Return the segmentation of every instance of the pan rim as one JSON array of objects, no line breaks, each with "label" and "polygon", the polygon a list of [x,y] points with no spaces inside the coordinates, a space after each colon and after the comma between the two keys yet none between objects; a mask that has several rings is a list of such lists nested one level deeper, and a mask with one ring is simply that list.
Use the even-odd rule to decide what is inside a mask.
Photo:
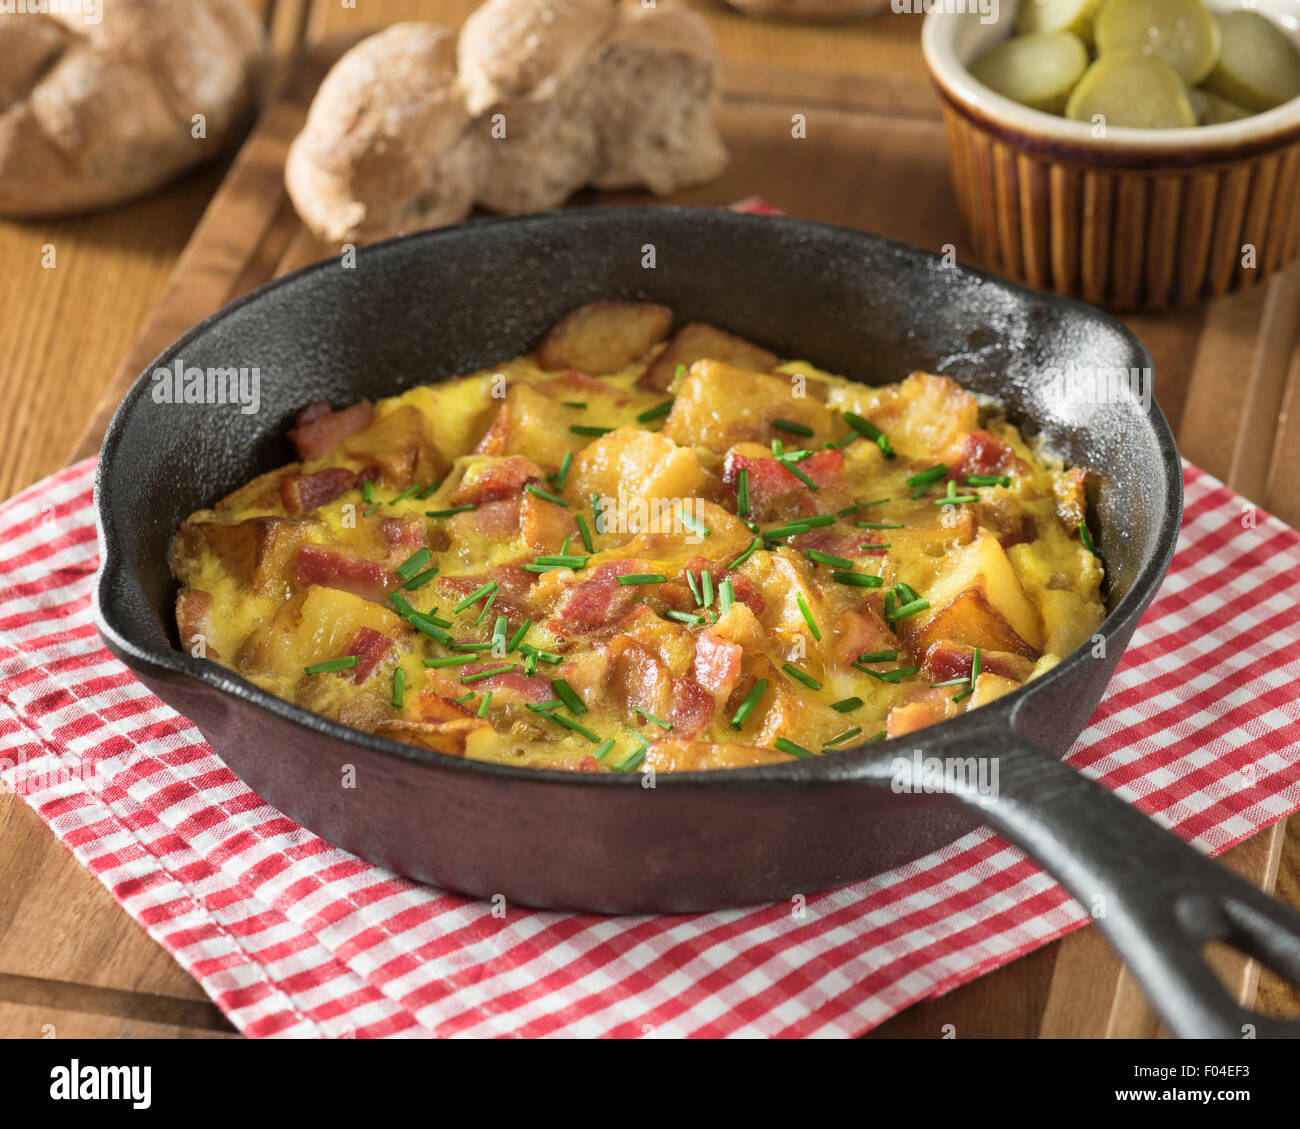
[{"label": "pan rim", "polygon": [[[126,437],[128,413],[147,388],[152,370],[218,322],[284,287],[291,287],[335,265],[328,257],[262,285],[198,322],[150,361],[120,403],[105,434],[94,478],[94,506],[101,561],[92,592],[92,619],[110,650],[131,668],[143,667],[165,678],[191,680],[221,695],[259,708],[318,737],[337,740],[434,771],[467,773],[507,783],[526,781],[534,787],[642,787],[640,773],[578,773],[564,770],[515,766],[448,756],[353,729],[268,693],[227,668],[171,648],[140,642],[115,614],[114,584],[131,574],[114,537],[115,519],[101,502],[103,488]],[[477,218],[447,227],[411,233],[358,248],[357,259],[390,253],[394,247],[463,237],[467,229],[478,231],[507,226],[563,227],[566,223],[634,220],[728,224],[770,231],[774,227],[851,237],[937,271],[941,256],[896,240],[842,226],[788,216],[755,216],[724,209],[673,205],[640,205],[572,208],[532,215]],[[1181,463],[1172,431],[1154,396],[1145,410],[1158,443],[1168,501],[1153,550],[1123,597],[1107,614],[1096,633],[1109,641],[1145,611],[1169,568],[1181,528],[1183,489]],[[897,750],[899,738],[840,750],[833,756],[742,768],[657,774],[655,788],[757,788],[822,785],[856,779],[884,750]],[[1082,643],[1050,670],[986,707],[906,735],[912,745],[947,746],[961,742],[964,729],[987,728],[997,717],[1011,730],[1031,700],[1060,687],[1089,657]],[[1117,332],[1148,368],[1151,358],[1142,342],[1112,315],[1073,299],[1034,291],[977,268],[944,264],[942,272],[991,285],[1022,302],[1075,310]]]}]

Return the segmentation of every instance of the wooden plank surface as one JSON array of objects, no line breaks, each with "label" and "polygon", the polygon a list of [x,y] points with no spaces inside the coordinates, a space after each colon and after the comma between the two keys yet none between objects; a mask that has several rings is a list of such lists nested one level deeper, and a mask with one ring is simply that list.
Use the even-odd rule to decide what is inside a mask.
[{"label": "wooden plank surface", "polygon": [[[0,259],[12,266],[0,279],[4,310],[23,310],[23,323],[0,341],[0,386],[16,409],[0,429],[0,497],[56,468],[71,455],[91,454],[124,388],[162,347],[201,317],[262,282],[332,252],[300,228],[282,187],[283,150],[300,125],[317,68],[279,71],[290,97],[270,107],[213,197],[224,166],[200,172],[148,200],[92,218],[0,226]],[[888,16],[834,29],[753,21],[699,0],[722,45],[726,95],[719,117],[733,161],[718,182],[674,197],[674,202],[713,206],[758,193],[792,214],[872,230],[937,250],[950,243],[964,262],[979,261],[965,238],[947,182],[942,124],[921,63],[913,18]],[[230,1030],[193,981],[125,915],[18,800],[0,795],[0,1031],[27,1032],[53,1021],[62,1034],[211,1033]],[[1188,456],[1290,521],[1300,524],[1300,366],[1296,352],[1300,272],[1291,269],[1255,290],[1196,309],[1127,318],[1155,358],[1158,396]],[[1137,1035],[1157,1033],[1156,1020],[1097,932],[1088,928],[935,1001],[920,1004],[881,1027],[877,1034],[931,1037],[947,1022],[964,1035]],[[462,21],[472,1],[374,0],[358,9],[283,0],[272,15],[285,36],[304,22],[312,39],[345,37],[402,17]],[[1300,905],[1300,835],[1279,826],[1257,835],[1225,856],[1246,877]],[[1296,995],[1240,957],[1223,957],[1222,975],[1242,1000],[1258,997],[1270,1014],[1300,1008]],[[56,271],[38,273],[39,249],[51,239],[69,252]],[[633,192],[580,197],[579,204],[641,201]],[[807,138],[791,137],[791,115],[806,115]]]}]

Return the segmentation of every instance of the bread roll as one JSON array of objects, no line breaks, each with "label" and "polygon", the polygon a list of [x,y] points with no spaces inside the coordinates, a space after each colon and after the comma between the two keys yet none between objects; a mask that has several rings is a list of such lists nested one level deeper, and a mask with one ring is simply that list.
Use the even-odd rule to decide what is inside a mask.
[{"label": "bread roll", "polygon": [[[58,214],[106,206],[149,192],[186,168],[218,153],[258,92],[264,48],[263,28],[241,0],[105,0],[100,23],[86,23],[79,16],[30,13],[0,13],[0,213],[22,216]],[[203,116],[203,137],[194,137],[196,114]]]},{"label": "bread roll", "polygon": [[306,128],[291,148],[285,181],[301,216],[317,235],[334,242],[368,240],[463,219],[475,204],[510,214],[556,207],[585,184],[620,189],[644,185],[660,195],[715,177],[726,163],[726,151],[711,119],[717,84],[717,48],[705,22],[686,9],[597,0],[490,0],[470,16],[450,57],[452,34],[429,24],[401,24],[362,42],[336,64],[315,98]]}]

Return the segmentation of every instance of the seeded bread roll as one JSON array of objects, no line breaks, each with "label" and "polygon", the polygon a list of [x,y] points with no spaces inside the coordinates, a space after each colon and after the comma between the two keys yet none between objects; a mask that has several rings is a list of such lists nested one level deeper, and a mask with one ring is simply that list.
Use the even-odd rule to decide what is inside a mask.
[{"label": "seeded bread roll", "polygon": [[242,0],[106,0],[99,23],[87,23],[78,14],[0,13],[0,214],[28,216],[77,212],[118,203],[157,188],[184,169],[218,153],[258,93],[265,45],[262,27]]},{"label": "seeded bread roll", "polygon": [[726,151],[711,119],[717,84],[717,48],[705,22],[686,9],[599,0],[490,0],[469,16],[452,53],[452,34],[429,24],[400,24],[354,47],[331,71],[313,103],[306,128],[291,148],[285,181],[301,216],[317,235],[334,242],[369,240],[460,220],[476,205],[511,214],[556,207],[585,184],[609,188],[644,186],[660,195],[713,178],[726,165]]}]

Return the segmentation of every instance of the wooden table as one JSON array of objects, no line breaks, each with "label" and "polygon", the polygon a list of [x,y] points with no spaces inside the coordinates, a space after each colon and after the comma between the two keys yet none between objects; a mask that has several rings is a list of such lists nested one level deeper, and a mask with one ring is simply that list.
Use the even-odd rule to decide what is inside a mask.
[{"label": "wooden table", "polygon": [[[149,359],[183,288],[201,290],[220,264],[222,280],[207,287],[214,305],[262,279],[328,250],[291,231],[293,215],[272,199],[268,229],[283,238],[261,240],[246,262],[221,264],[218,223],[200,229],[185,260],[181,256],[230,167],[229,158],[134,204],[90,217],[0,225],[0,389],[8,409],[0,424],[0,498],[9,495],[95,447],[97,404],[115,402],[123,379]],[[861,23],[832,27],[751,21],[707,0],[687,0],[714,26],[726,64],[721,122],[735,156],[720,183],[682,195],[685,203],[720,203],[757,191],[795,214],[872,229],[936,249],[963,239],[943,176],[942,130],[918,46],[919,18],[888,13]],[[229,1036],[233,1029],[192,979],[130,919],[21,802],[0,794],[0,1034],[119,1035]],[[1157,395],[1174,425],[1186,456],[1294,524],[1300,520],[1300,354],[1300,269],[1206,308],[1128,319],[1157,359]],[[1088,928],[935,1001],[917,1004],[874,1034],[936,1037],[946,1023],[961,1035],[1154,1035],[1159,1025],[1096,931]],[[285,86],[301,43],[313,44],[399,19],[430,19],[456,26],[474,6],[473,0],[369,0],[357,10],[324,0],[248,0],[268,18],[277,52],[276,85]],[[1230,865],[1300,906],[1300,822],[1263,831],[1225,856]],[[1215,954],[1223,974],[1241,998],[1272,1014],[1300,1014],[1300,994],[1235,955]],[[230,180],[277,179],[263,152],[241,155]],[[808,148],[792,163],[786,148],[792,111],[809,118]],[[230,183],[219,194],[213,215],[232,207]],[[870,145],[870,172],[862,171],[860,149]]]}]

